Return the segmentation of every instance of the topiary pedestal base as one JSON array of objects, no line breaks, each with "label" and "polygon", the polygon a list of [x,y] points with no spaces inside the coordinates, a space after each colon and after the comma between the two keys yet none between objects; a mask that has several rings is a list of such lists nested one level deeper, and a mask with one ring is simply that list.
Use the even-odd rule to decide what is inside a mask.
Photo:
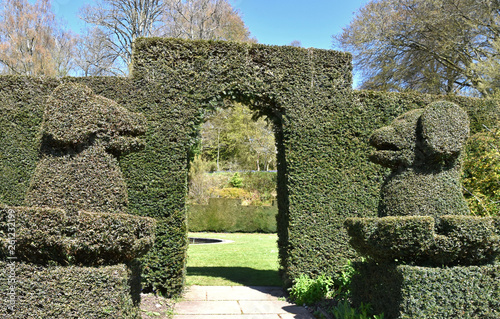
[{"label": "topiary pedestal base", "polygon": [[445,268],[436,268],[389,264],[359,263],[354,266],[359,273],[352,279],[352,288],[353,302],[357,307],[362,303],[370,303],[375,313],[384,313],[384,319],[423,318],[431,319],[456,318],[500,318],[500,265],[474,266],[461,266]]},{"label": "topiary pedestal base", "polygon": [[[134,282],[136,267],[129,267],[123,264],[102,267],[50,266],[46,267],[22,262],[13,263],[0,261],[0,297],[2,304],[0,311],[1,318],[100,318],[140,318],[139,306],[140,298],[140,282]],[[15,299],[15,304],[10,302]]]}]

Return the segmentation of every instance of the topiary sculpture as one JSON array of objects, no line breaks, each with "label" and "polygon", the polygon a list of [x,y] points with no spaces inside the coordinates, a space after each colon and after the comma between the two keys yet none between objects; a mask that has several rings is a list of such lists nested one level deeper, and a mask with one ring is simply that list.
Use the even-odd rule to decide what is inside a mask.
[{"label": "topiary sculpture", "polygon": [[[31,297],[38,302],[25,304],[15,313],[21,317],[67,318],[74,317],[103,318],[103,309],[107,309],[109,316],[119,318],[139,318],[138,304],[140,289],[140,274],[136,259],[146,253],[153,245],[156,221],[151,218],[126,214],[127,204],[127,188],[118,163],[117,157],[124,153],[140,149],[143,145],[138,136],[145,134],[145,118],[140,114],[130,112],[113,101],[97,95],[84,85],[68,83],[58,86],[47,101],[41,132],[39,159],[25,199],[26,206],[1,208],[0,215],[15,216],[15,245],[5,235],[12,226],[0,221],[0,259],[16,258],[16,271],[22,272],[22,278],[33,278],[27,285],[34,291],[45,291],[46,287],[51,287],[51,294]],[[66,296],[79,296],[78,300]]]},{"label": "topiary sculpture", "polygon": [[356,305],[369,302],[373,305],[376,312],[382,312],[389,318],[493,318],[498,316],[490,311],[492,307],[491,298],[482,295],[484,288],[491,289],[492,295],[499,296],[500,288],[495,261],[500,251],[500,238],[495,219],[469,216],[469,210],[461,192],[460,177],[461,164],[460,157],[469,133],[469,122],[467,114],[458,105],[448,102],[435,102],[422,109],[410,111],[395,119],[389,126],[376,130],[369,141],[376,149],[369,159],[373,162],[392,169],[382,187],[378,218],[350,218],[345,222],[350,238],[350,243],[359,254],[366,257],[368,262],[357,264],[357,274],[353,280],[353,300]]},{"label": "topiary sculpture", "polygon": [[499,238],[495,234],[494,220],[471,217],[467,204],[462,194],[460,182],[461,165],[460,157],[469,133],[469,122],[467,114],[458,105],[448,102],[435,102],[423,109],[419,109],[408,112],[395,119],[389,126],[376,130],[371,137],[370,142],[376,149],[369,159],[373,162],[392,169],[381,189],[381,198],[379,204],[379,216],[384,218],[349,218],[346,223],[351,240],[351,245],[361,254],[380,261],[395,261],[428,265],[481,264],[493,261],[499,252],[498,246]]},{"label": "topiary sculpture", "polygon": [[106,212],[125,212],[127,205],[127,189],[116,156],[139,149],[144,146],[138,136],[145,133],[145,118],[141,115],[130,112],[113,101],[94,94],[88,87],[79,84],[67,83],[57,87],[47,101],[42,128],[42,137],[39,161],[26,196],[26,206],[41,206],[62,208],[73,214],[79,210]]}]

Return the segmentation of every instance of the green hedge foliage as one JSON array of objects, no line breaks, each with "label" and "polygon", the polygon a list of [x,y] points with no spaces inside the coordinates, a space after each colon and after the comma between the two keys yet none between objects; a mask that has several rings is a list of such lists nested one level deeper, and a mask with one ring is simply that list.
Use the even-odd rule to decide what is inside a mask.
[{"label": "green hedge foliage", "polygon": [[454,318],[466,319],[471,318],[492,319],[500,317],[500,282],[497,277],[500,272],[500,265],[476,266],[462,266],[439,268],[423,267],[404,265],[364,263],[359,263],[355,265],[357,272],[353,278],[351,286],[354,306],[359,306],[363,303],[370,302],[375,313],[384,313],[384,318],[391,319],[402,319],[425,318],[431,319]]},{"label": "green hedge foliage", "polygon": [[482,132],[475,134],[469,139],[463,165],[463,176],[462,183],[465,190],[464,195],[473,214],[480,216],[498,216],[500,213],[500,189],[498,186],[500,183],[500,129],[496,127],[494,128],[488,128],[488,132]]},{"label": "green hedge foliage", "polygon": [[[338,117],[332,112],[339,107],[347,108],[350,104],[351,68],[349,54],[332,51],[221,42],[191,41],[158,38],[137,40],[135,47],[133,81],[146,91],[155,93],[145,97],[144,103],[162,105],[164,109],[172,112],[172,120],[161,124],[171,130],[171,135],[178,143],[184,136],[197,137],[197,126],[202,119],[204,109],[220,105],[224,99],[232,99],[247,105],[258,114],[266,116],[274,124],[278,151],[278,199],[279,215],[278,230],[282,272],[288,280],[303,272],[315,272],[322,269],[332,269],[337,253],[331,243],[336,241],[338,236],[329,229],[335,217],[331,216],[335,181],[330,178],[336,170],[330,164],[330,159],[337,156],[330,147],[333,134],[338,131]],[[181,163],[187,162],[186,150],[179,150],[175,158]],[[186,130],[179,136],[176,132],[193,126],[193,131]]]},{"label": "green hedge foliage", "polygon": [[72,83],[66,83],[57,87],[47,99],[41,131],[40,157],[26,195],[26,206],[60,207],[73,214],[79,210],[106,212],[126,212],[128,201],[126,184],[116,158],[112,153],[119,156],[129,151],[140,149],[142,142],[138,135],[144,135],[145,118],[140,114],[133,113],[120,106],[116,102],[94,94],[90,88],[84,85]]},{"label": "green hedge foliage", "polygon": [[[182,287],[187,243],[184,203],[186,184],[185,161],[179,158],[179,153],[184,154],[188,147],[171,143],[172,139],[164,132],[171,126],[162,124],[161,118],[172,118],[153,103],[148,104],[143,96],[148,94],[134,85],[130,79],[110,77],[47,79],[8,76],[0,76],[0,125],[2,129],[0,133],[0,197],[0,203],[12,206],[25,205],[25,195],[30,187],[30,180],[35,173],[40,145],[40,131],[47,99],[60,83],[77,82],[90,87],[95,95],[100,95],[116,102],[130,111],[142,113],[146,117],[147,123],[145,138],[146,148],[139,152],[122,154],[118,160],[128,192],[128,212],[134,215],[155,217],[160,225],[156,228],[155,255],[152,266],[144,265],[147,287],[178,293]],[[163,273],[157,276],[151,276],[146,273],[154,271]],[[42,166],[50,171],[51,165]],[[95,197],[96,201],[104,197]],[[39,196],[40,201],[47,200]],[[167,268],[165,272],[158,271]]]},{"label": "green hedge foliage", "polygon": [[[185,204],[187,184],[186,180],[190,149],[196,142],[198,126],[203,117],[203,110],[217,105],[226,97],[245,103],[258,113],[266,116],[274,123],[278,152],[278,226],[281,267],[288,282],[302,273],[313,275],[335,271],[341,271],[346,259],[354,258],[355,252],[348,245],[348,237],[343,225],[346,217],[375,217],[382,181],[387,171],[367,161],[371,150],[367,142],[373,130],[388,124],[397,116],[411,109],[420,108],[443,97],[414,94],[381,93],[351,90],[351,55],[332,51],[259,45],[154,38],[136,40],[132,78],[66,78],[61,81],[82,83],[88,86],[97,94],[113,100],[131,111],[143,113],[147,121],[145,150],[119,157],[119,163],[128,188],[129,212],[136,215],[155,217],[158,221],[155,246],[143,260],[144,274],[149,287],[171,294],[178,293],[182,286],[187,245]],[[51,91],[60,84],[59,80],[26,78],[5,76],[0,78],[0,182],[0,202],[13,206],[21,206],[37,161],[37,135],[43,115],[43,104]],[[462,98],[448,98],[466,110],[471,120],[471,132],[478,132],[498,119],[498,101]]]},{"label": "green hedge foliage", "polygon": [[[137,277],[137,266],[128,267],[123,264],[101,267],[53,266],[43,266],[16,261],[13,265],[10,261],[0,261],[0,296],[2,303],[0,310],[0,317],[17,319],[26,318],[81,318],[112,319],[116,318],[137,319],[141,318],[138,305],[140,298],[140,282],[132,279]],[[16,300],[14,305],[10,303],[10,284],[12,267],[14,267],[14,287]],[[14,310],[8,309],[12,305]]]},{"label": "green hedge foliage", "polygon": [[188,207],[188,225],[189,231],[198,232],[208,231],[221,232],[252,232],[275,233],[277,229],[276,222],[276,217],[279,209],[275,206],[242,206],[240,199],[210,198],[208,205],[195,205],[193,204]]},{"label": "green hedge foliage", "polygon": [[469,120],[466,112],[457,105],[446,101],[432,103],[424,108],[407,112],[396,118],[390,125],[377,129],[371,137],[370,144],[376,148],[370,158],[374,163],[391,168],[391,173],[385,180],[381,190],[381,200],[379,206],[379,216],[393,216],[420,215],[437,217],[450,214],[459,215],[471,214],[462,193],[460,182],[461,165],[460,156],[469,135]]},{"label": "green hedge foliage", "polygon": [[393,262],[410,264],[434,266],[452,265],[480,265],[494,262],[500,251],[500,237],[493,218],[481,217],[451,215],[453,216],[442,216],[436,223],[433,217],[427,216],[421,216],[370,218],[351,218],[346,220],[346,227],[351,238],[350,243],[361,255],[377,262]]},{"label": "green hedge foliage", "polygon": [[[124,214],[98,213],[81,211],[72,216],[62,209],[54,208],[24,207],[8,207],[0,209],[0,258],[4,259],[10,256],[9,247],[14,243],[15,255],[18,260],[30,262],[35,264],[84,265],[106,265],[120,263],[129,263],[143,255],[152,247],[154,241],[155,219]],[[15,230],[15,243],[11,242],[9,236],[10,230]],[[9,222],[9,211],[14,217],[14,227]]]}]

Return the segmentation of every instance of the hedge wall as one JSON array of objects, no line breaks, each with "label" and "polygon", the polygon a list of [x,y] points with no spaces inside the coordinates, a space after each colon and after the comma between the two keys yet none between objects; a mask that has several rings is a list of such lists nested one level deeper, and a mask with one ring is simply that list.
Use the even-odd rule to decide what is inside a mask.
[{"label": "hedge wall", "polygon": [[[197,130],[205,109],[218,105],[225,97],[242,102],[274,122],[278,152],[278,231],[282,272],[288,281],[302,273],[314,274],[340,270],[346,259],[355,257],[342,224],[346,217],[375,217],[381,183],[387,171],[367,161],[370,150],[368,140],[373,130],[390,123],[392,119],[410,109],[419,108],[442,97],[412,94],[379,93],[351,90],[351,58],[349,54],[332,51],[262,45],[152,38],[136,40],[131,78],[65,78],[60,81],[77,81],[89,86],[95,93],[114,100],[131,111],[140,112],[147,118],[146,146],[143,151],[120,157],[119,161],[128,187],[130,213],[159,219],[155,246],[143,262],[145,279],[150,287],[171,294],[179,292],[182,285],[187,242],[185,203],[187,186],[186,182],[190,148],[197,136]],[[59,84],[59,80],[3,76],[0,82],[0,203],[20,206],[36,163],[36,137],[42,116],[42,106],[48,94]],[[469,112],[473,132],[481,131],[483,123],[489,125],[499,118],[497,101],[462,98],[451,99]]]},{"label": "hedge wall", "polygon": [[[0,76],[0,83],[0,149],[0,204],[19,206],[25,205],[24,199],[38,159],[40,125],[42,121],[47,98],[57,86],[64,82],[77,82],[87,85],[97,94],[113,100],[129,110],[142,113],[146,117],[148,124],[145,135],[146,145],[144,150],[119,157],[119,163],[128,189],[128,212],[137,215],[154,217],[158,219],[155,253],[155,258],[151,264],[159,274],[151,277],[151,267],[145,265],[143,271],[147,282],[146,287],[157,288],[165,287],[164,292],[178,293],[183,285],[183,276],[187,244],[184,203],[186,189],[186,159],[177,161],[181,153],[184,157],[189,146],[170,143],[171,139],[164,133],[171,125],[163,123],[162,118],[173,118],[168,112],[152,104],[142,103],[144,95],[149,95],[133,84],[130,79],[111,77],[46,79],[9,76]],[[166,272],[158,271],[165,268]]]},{"label": "hedge wall", "polygon": [[[123,264],[101,267],[54,266],[44,267],[30,263],[5,261],[0,261],[0,297],[2,304],[0,311],[0,318],[78,318],[113,319],[117,318],[138,319],[142,317],[139,310],[140,282],[136,281],[131,283],[132,278],[136,277],[135,271]],[[11,295],[10,283],[11,279],[15,280],[14,288],[15,292]],[[10,303],[12,295],[16,298],[15,304]],[[10,276],[11,270],[15,275]],[[8,309],[12,305],[14,310]]]},{"label": "hedge wall", "polygon": [[[79,265],[92,266],[109,265],[119,263],[129,263],[146,252],[154,243],[154,219],[147,219],[127,214],[86,212],[80,211],[75,217],[60,208],[20,207],[11,206],[7,208],[0,208],[0,256],[2,260],[9,257],[9,247],[14,247],[17,260],[42,265]],[[9,237],[10,233],[15,234],[15,243]],[[12,215],[9,220],[9,211]]]},{"label": "hedge wall", "polygon": [[185,128],[189,125],[197,125],[203,112],[200,108],[208,108],[218,104],[225,98],[243,102],[258,113],[266,116],[275,124],[276,138],[278,149],[278,204],[280,217],[278,225],[281,266],[285,277],[292,278],[305,271],[309,272],[331,268],[336,255],[330,244],[336,239],[336,234],[329,231],[334,220],[330,217],[334,181],[331,177],[337,168],[330,165],[331,158],[337,156],[331,147],[332,136],[337,130],[339,120],[334,111],[338,108],[347,108],[350,100],[351,74],[350,55],[332,51],[221,42],[187,41],[168,39],[143,39],[136,42],[132,80],[152,92],[161,93],[161,102],[169,109],[177,111],[177,128]]},{"label": "hedge wall", "polygon": [[202,205],[190,204],[188,210],[188,221],[189,231],[198,232],[208,231],[217,232],[251,232],[276,233],[277,230],[276,221],[278,210],[276,206],[256,206],[252,205],[244,206],[241,205],[241,199],[210,198],[207,205]]},{"label": "hedge wall", "polygon": [[402,319],[425,318],[431,319],[454,318],[466,319],[470,318],[485,319],[500,318],[500,282],[497,277],[500,272],[500,265],[476,266],[460,266],[445,268],[436,268],[389,264],[379,264],[363,263],[354,265],[358,273],[353,277],[351,288],[354,306],[358,306],[369,299],[375,313],[384,313],[384,318],[391,319]]},{"label": "hedge wall", "polygon": [[489,217],[449,215],[440,217],[437,221],[431,216],[391,216],[379,218],[351,218],[346,221],[346,227],[351,238],[350,243],[358,253],[372,261],[381,262],[394,262],[413,265],[430,266],[481,265],[493,263],[500,253],[500,238],[495,223],[499,220]]}]

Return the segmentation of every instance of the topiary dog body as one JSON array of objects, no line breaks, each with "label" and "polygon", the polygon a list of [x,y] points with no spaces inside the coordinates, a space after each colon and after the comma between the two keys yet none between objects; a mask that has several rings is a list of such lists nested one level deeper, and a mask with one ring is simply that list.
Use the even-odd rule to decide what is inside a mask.
[{"label": "topiary dog body", "polygon": [[455,104],[448,102],[435,102],[423,109],[417,109],[406,113],[395,119],[390,125],[377,130],[371,135],[370,144],[377,149],[371,156],[370,160],[375,163],[387,167],[392,170],[382,187],[379,208],[379,217],[390,216],[430,216],[437,217],[445,215],[465,215],[470,212],[462,193],[460,182],[461,163],[460,155],[469,134],[469,121],[466,112]]}]

